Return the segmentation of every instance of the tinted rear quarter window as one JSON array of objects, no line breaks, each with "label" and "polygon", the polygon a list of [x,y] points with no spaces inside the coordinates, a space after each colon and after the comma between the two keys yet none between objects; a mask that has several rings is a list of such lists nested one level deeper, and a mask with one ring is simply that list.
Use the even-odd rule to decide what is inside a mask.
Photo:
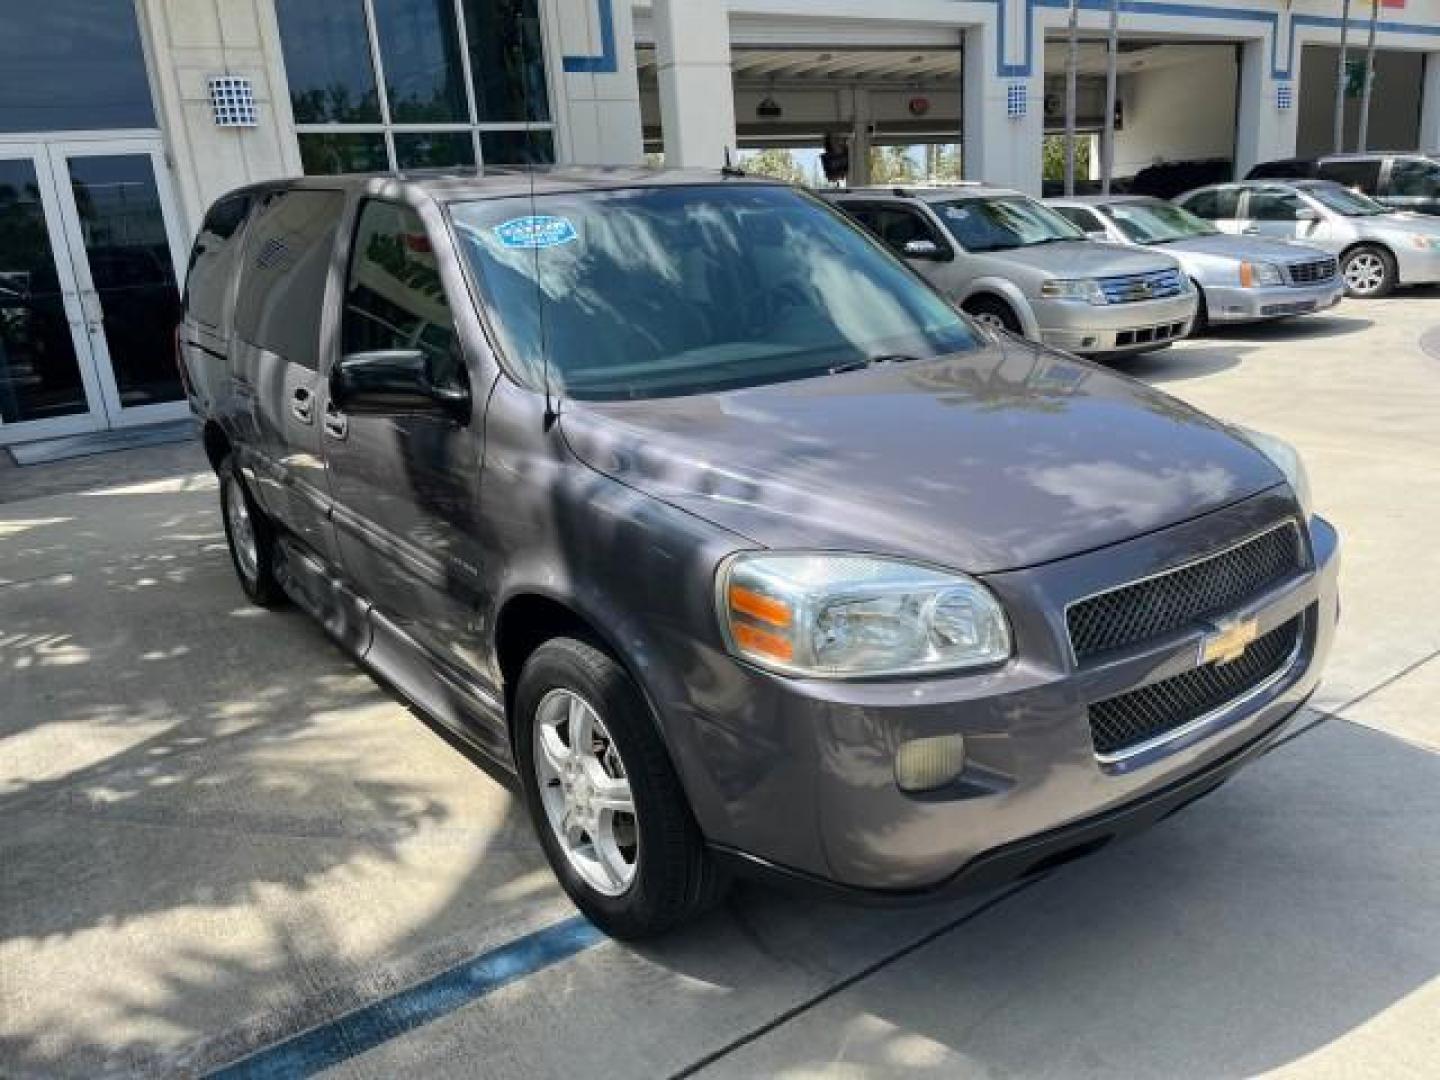
[{"label": "tinted rear quarter window", "polygon": [[227,196],[217,201],[206,215],[192,248],[186,276],[184,303],[187,314],[203,325],[218,329],[224,326],[226,302],[238,268],[241,248],[241,231],[252,202],[250,195]]},{"label": "tinted rear quarter window", "polygon": [[1236,217],[1239,197],[1239,191],[1235,189],[1213,189],[1199,192],[1182,202],[1184,208],[1200,217],[1212,220],[1232,219]]},{"label": "tinted rear quarter window", "polygon": [[1377,159],[1339,160],[1323,162],[1318,171],[1320,178],[1332,181],[1370,193],[1376,192],[1378,184],[1381,160]]},{"label": "tinted rear quarter window", "polygon": [[1392,162],[1390,178],[1390,194],[1395,196],[1418,197],[1440,197],[1440,163],[1418,158],[1397,158]]},{"label": "tinted rear quarter window", "polygon": [[240,290],[235,311],[235,333],[246,341],[306,367],[318,368],[318,329],[335,237],[345,198],[339,191],[295,190],[267,194],[253,212],[250,227],[246,230]]},{"label": "tinted rear quarter window", "polygon": [[1298,219],[1305,203],[1298,195],[1283,189],[1264,189],[1251,192],[1249,200],[1248,217],[1264,221],[1293,221]]}]

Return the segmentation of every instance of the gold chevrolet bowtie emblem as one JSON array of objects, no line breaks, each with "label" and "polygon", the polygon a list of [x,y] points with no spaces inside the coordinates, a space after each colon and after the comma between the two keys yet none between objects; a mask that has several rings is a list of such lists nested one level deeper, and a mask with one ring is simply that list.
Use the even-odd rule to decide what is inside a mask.
[{"label": "gold chevrolet bowtie emblem", "polygon": [[1252,618],[1227,625],[1219,628],[1204,639],[1201,649],[1200,663],[1227,664],[1243,656],[1248,646],[1259,637],[1258,621]]}]

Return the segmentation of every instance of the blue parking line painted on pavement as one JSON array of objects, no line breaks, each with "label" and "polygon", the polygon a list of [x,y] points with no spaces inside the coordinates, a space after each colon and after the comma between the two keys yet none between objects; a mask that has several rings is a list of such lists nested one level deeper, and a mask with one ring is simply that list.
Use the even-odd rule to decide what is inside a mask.
[{"label": "blue parking line painted on pavement", "polygon": [[220,1080],[271,1080],[311,1075],[336,1065],[450,1013],[490,993],[582,952],[604,940],[604,935],[583,917],[576,916],[505,944],[412,987],[277,1044],[211,1074]]}]

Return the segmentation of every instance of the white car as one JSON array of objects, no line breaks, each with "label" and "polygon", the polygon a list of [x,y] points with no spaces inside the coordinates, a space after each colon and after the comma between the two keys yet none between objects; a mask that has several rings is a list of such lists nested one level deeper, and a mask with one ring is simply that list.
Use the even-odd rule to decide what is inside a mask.
[{"label": "white car", "polygon": [[1440,283],[1440,218],[1393,211],[1364,195],[1333,182],[1316,180],[1275,181],[1268,180],[1207,186],[1182,195],[1174,201],[1193,214],[1211,221],[1224,233],[1295,240],[1337,255],[1348,296],[1367,298],[1384,296],[1397,286]]}]

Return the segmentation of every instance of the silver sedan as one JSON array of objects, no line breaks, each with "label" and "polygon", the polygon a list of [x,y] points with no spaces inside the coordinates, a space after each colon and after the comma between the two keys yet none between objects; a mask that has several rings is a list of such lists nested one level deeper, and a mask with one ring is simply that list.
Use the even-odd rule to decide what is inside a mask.
[{"label": "silver sedan", "polygon": [[1359,193],[1332,182],[1316,180],[1277,181],[1269,180],[1208,186],[1178,197],[1176,203],[1231,235],[1297,240],[1337,255],[1348,295],[1367,298],[1384,296],[1397,286],[1440,282],[1440,218],[1394,211]]},{"label": "silver sedan", "polygon": [[1196,324],[1245,322],[1282,318],[1327,310],[1339,302],[1345,287],[1334,255],[1311,246],[1260,237],[1227,235],[1186,210],[1153,197],[1114,195],[1046,200],[1052,208],[1085,231],[1092,239],[1144,247],[1159,247],[1177,259],[1201,292],[1201,305]]}]

